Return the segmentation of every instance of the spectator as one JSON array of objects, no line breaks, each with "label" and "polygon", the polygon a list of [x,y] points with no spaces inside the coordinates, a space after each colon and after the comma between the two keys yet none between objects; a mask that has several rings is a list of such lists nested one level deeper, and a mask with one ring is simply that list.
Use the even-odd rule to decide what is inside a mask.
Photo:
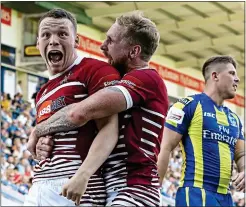
[{"label": "spectator", "polygon": [[2,108],[8,111],[9,110],[10,110],[11,103],[11,99],[9,94],[3,93],[1,104]]},{"label": "spectator", "polygon": [[1,155],[1,172],[3,177],[3,174],[6,170],[8,168],[9,164],[7,161],[5,156]]}]

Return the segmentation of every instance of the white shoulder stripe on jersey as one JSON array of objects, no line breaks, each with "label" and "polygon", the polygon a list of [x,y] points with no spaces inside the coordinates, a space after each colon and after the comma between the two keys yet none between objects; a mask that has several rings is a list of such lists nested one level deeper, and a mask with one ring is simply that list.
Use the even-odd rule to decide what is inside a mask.
[{"label": "white shoulder stripe on jersey", "polygon": [[159,124],[157,124],[157,123],[150,120],[144,117],[142,117],[142,121],[143,120],[161,129],[163,127]]},{"label": "white shoulder stripe on jersey", "polygon": [[64,84],[63,84],[52,90],[42,97],[41,98],[37,103],[37,104],[36,108],[37,107],[44,101],[49,97],[59,90],[65,87],[80,85],[85,87],[85,84],[80,82],[69,82]]},{"label": "white shoulder stripe on jersey", "polygon": [[145,139],[141,138],[141,140],[142,142],[154,147],[156,146],[156,144]]},{"label": "white shoulder stripe on jersey", "polygon": [[88,94],[82,94],[78,95],[74,95],[74,98],[82,98],[88,96]]},{"label": "white shoulder stripe on jersey", "polygon": [[124,95],[127,103],[127,109],[131,108],[133,105],[133,101],[131,96],[127,89],[123,86],[113,86],[111,87],[115,87],[121,90],[121,91]]},{"label": "white shoulder stripe on jersey", "polygon": [[143,107],[140,108],[145,111],[158,116],[162,118],[166,118],[165,117],[163,114],[150,110]]},{"label": "white shoulder stripe on jersey", "polygon": [[152,152],[151,152],[140,147],[138,148],[142,150],[147,154],[153,156],[156,154]]},{"label": "white shoulder stripe on jersey", "polygon": [[157,134],[154,132],[145,128],[142,128],[142,132],[143,131],[147,133],[156,137],[157,138],[158,138],[158,134]]}]

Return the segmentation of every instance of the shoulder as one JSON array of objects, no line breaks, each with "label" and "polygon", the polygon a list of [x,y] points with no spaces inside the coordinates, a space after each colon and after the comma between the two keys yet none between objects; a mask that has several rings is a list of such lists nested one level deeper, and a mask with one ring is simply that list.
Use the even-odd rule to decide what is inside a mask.
[{"label": "shoulder", "polygon": [[175,103],[172,105],[176,108],[182,109],[185,108],[190,107],[194,107],[198,103],[200,98],[199,95],[200,94],[195,94],[197,95],[193,95],[181,98]]},{"label": "shoulder", "polygon": [[122,80],[127,80],[132,82],[138,85],[142,85],[142,86],[150,88],[151,87],[158,87],[156,86],[160,83],[160,79],[163,82],[161,78],[157,72],[153,69],[134,69],[123,76]]},{"label": "shoulder", "polygon": [[87,69],[95,71],[96,70],[103,68],[103,69],[113,71],[118,72],[115,68],[108,63],[97,59],[92,58],[88,58],[86,56],[83,60],[82,62],[81,60],[80,66],[84,68],[88,68]]}]

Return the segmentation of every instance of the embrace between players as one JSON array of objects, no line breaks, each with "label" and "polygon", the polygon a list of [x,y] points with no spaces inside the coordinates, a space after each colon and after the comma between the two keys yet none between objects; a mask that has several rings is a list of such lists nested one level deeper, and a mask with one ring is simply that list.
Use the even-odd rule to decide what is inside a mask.
[{"label": "embrace between players", "polygon": [[[42,87],[36,98],[37,124],[29,137],[28,148],[35,158],[39,161],[34,170],[33,184],[25,201],[24,206],[160,206],[160,184],[166,172],[170,153],[180,142],[185,159],[181,184],[176,197],[176,206],[210,205],[212,201],[218,206],[226,204],[231,205],[231,196],[227,190],[231,176],[231,168],[234,158],[237,164],[239,173],[235,180],[238,190],[244,190],[244,141],[241,122],[235,113],[223,106],[223,101],[234,97],[239,80],[237,76],[235,60],[228,56],[219,56],[209,59],[204,65],[204,75],[206,83],[204,93],[181,99],[171,107],[168,113],[168,99],[166,87],[162,79],[154,69],[149,68],[148,62],[158,46],[160,37],[157,29],[154,23],[137,12],[128,13],[118,18],[108,31],[106,39],[101,46],[102,51],[108,59],[109,64],[98,60],[77,55],[76,49],[78,44],[76,19],[67,11],[60,9],[53,9],[40,18],[37,45],[50,73],[49,81]],[[222,134],[230,131],[226,135],[235,141],[230,143],[227,138],[221,139],[214,139],[216,133]],[[210,112],[214,114],[214,119],[203,116],[203,112]],[[207,131],[205,136],[203,130]]]}]

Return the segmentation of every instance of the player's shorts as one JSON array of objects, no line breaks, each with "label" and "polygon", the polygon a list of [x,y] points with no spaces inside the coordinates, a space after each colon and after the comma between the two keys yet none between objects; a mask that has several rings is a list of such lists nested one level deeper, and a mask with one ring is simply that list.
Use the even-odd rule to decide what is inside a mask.
[{"label": "player's shorts", "polygon": [[[57,178],[59,179],[45,180],[34,182],[32,186],[29,191],[28,195],[25,196],[24,206],[75,206],[75,204],[72,200],[68,200],[66,197],[59,195],[62,191],[63,185],[70,179],[66,178]],[[89,181],[85,194],[82,197],[80,201],[80,206],[106,206],[106,189],[102,178],[100,178],[97,176],[93,175]]]},{"label": "player's shorts", "polygon": [[192,206],[190,207],[206,206],[217,207],[215,206],[228,207],[233,206],[233,204],[232,197],[230,193],[226,194],[222,194],[214,192],[199,188],[195,187],[180,187],[177,192],[175,202],[176,200],[176,204],[175,206],[179,207]]},{"label": "player's shorts", "polygon": [[139,207],[152,206],[160,206],[160,189],[156,187],[152,187],[137,185],[132,185],[134,186],[121,188],[116,191],[115,191],[108,193],[107,204],[106,206],[135,206]]}]

